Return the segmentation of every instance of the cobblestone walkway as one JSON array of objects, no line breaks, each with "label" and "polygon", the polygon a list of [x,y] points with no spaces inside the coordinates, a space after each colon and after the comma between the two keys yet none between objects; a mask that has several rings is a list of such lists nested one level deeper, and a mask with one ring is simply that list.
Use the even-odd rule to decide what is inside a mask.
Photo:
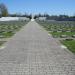
[{"label": "cobblestone walkway", "polygon": [[8,42],[4,44],[4,49],[0,49],[0,75],[75,75],[75,55],[74,55],[70,52],[67,50],[65,50],[61,48],[61,44],[59,43],[58,42],[56,39],[52,38],[52,36],[47,34],[49,33],[46,31],[41,27],[34,21],[33,22],[29,22],[25,27],[11,38]]}]

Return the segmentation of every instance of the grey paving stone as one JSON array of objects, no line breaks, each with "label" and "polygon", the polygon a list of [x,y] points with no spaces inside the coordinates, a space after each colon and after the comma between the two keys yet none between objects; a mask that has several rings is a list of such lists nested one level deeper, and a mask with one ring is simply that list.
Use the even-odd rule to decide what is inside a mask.
[{"label": "grey paving stone", "polygon": [[0,75],[75,75],[75,55],[74,55],[70,52],[61,48],[61,44],[56,39],[52,38],[52,36],[47,34],[49,33],[46,31],[38,24],[34,21],[33,22],[29,22],[22,30],[15,34],[16,35],[12,37],[8,42],[4,44],[5,48],[5,49],[0,50]]}]

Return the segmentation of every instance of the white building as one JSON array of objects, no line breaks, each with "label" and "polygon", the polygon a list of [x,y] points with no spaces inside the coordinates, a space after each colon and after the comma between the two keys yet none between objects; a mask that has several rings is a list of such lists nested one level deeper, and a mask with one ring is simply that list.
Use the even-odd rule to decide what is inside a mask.
[{"label": "white building", "polygon": [[1,16],[0,21],[18,21],[20,19],[17,17],[2,17]]},{"label": "white building", "polygon": [[24,20],[28,21],[29,19],[30,18],[22,17],[2,17],[1,16],[0,21],[15,21]]},{"label": "white building", "polygon": [[46,19],[46,17],[39,17],[38,20],[43,21],[47,20]]}]

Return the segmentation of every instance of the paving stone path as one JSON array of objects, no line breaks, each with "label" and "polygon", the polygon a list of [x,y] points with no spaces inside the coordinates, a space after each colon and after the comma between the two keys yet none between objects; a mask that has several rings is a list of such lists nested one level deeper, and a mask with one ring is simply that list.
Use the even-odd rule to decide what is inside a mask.
[{"label": "paving stone path", "polygon": [[61,48],[61,44],[55,39],[50,35],[48,35],[48,32],[44,30],[41,26],[34,21],[29,22],[24,28],[23,26],[23,29],[13,36],[8,42],[4,44],[4,49],[0,49],[0,75],[75,75],[75,55],[74,55],[70,52],[67,50]]}]

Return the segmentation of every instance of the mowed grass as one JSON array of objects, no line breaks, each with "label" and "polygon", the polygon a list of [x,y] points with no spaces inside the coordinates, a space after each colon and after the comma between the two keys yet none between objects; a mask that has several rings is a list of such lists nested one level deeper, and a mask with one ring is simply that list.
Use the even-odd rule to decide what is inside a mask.
[{"label": "mowed grass", "polygon": [[[1,42],[0,40],[0,46],[1,46],[7,41],[5,40],[4,39],[5,39],[9,38],[15,34],[17,32],[25,25],[29,22],[27,21],[11,21],[1,22],[0,20],[0,38]],[[4,40],[3,42],[2,39],[3,39]]]},{"label": "mowed grass", "polygon": [[[50,21],[51,22],[43,21],[37,21],[40,25],[44,27],[50,34],[52,34],[53,37],[57,38],[61,37],[59,38],[63,41],[60,42],[65,45],[71,52],[75,53],[75,40],[71,40],[73,37],[71,36],[75,35],[75,22],[73,21],[52,21],[54,22]],[[66,40],[62,40],[61,38],[62,38],[61,35],[67,35],[66,39],[65,37]],[[70,37],[70,38],[69,39],[69,37]],[[71,37],[72,37],[72,38],[71,39]],[[68,39],[68,40],[67,41],[67,39]],[[75,38],[75,37],[74,37],[74,38]]]},{"label": "mowed grass", "polygon": [[60,37],[62,35],[67,35],[67,37],[71,37],[71,36],[75,35],[75,32],[51,32],[49,33],[53,35],[53,37]]},{"label": "mowed grass", "polygon": [[49,30],[49,33],[53,35],[53,37],[59,38],[61,35],[67,35],[69,37],[73,37],[71,36],[75,35],[75,22],[73,21],[49,21],[51,22],[45,21],[37,21],[40,25],[44,27],[48,32]]},{"label": "mowed grass", "polygon": [[24,26],[24,25],[28,23],[29,22],[23,21],[10,21],[8,22],[0,22],[0,39],[4,38],[8,38],[12,36]]},{"label": "mowed grass", "polygon": [[69,50],[75,54],[75,40],[64,40],[60,42],[65,45]]},{"label": "mowed grass", "polygon": [[0,41],[0,46],[1,46],[7,41]]}]

